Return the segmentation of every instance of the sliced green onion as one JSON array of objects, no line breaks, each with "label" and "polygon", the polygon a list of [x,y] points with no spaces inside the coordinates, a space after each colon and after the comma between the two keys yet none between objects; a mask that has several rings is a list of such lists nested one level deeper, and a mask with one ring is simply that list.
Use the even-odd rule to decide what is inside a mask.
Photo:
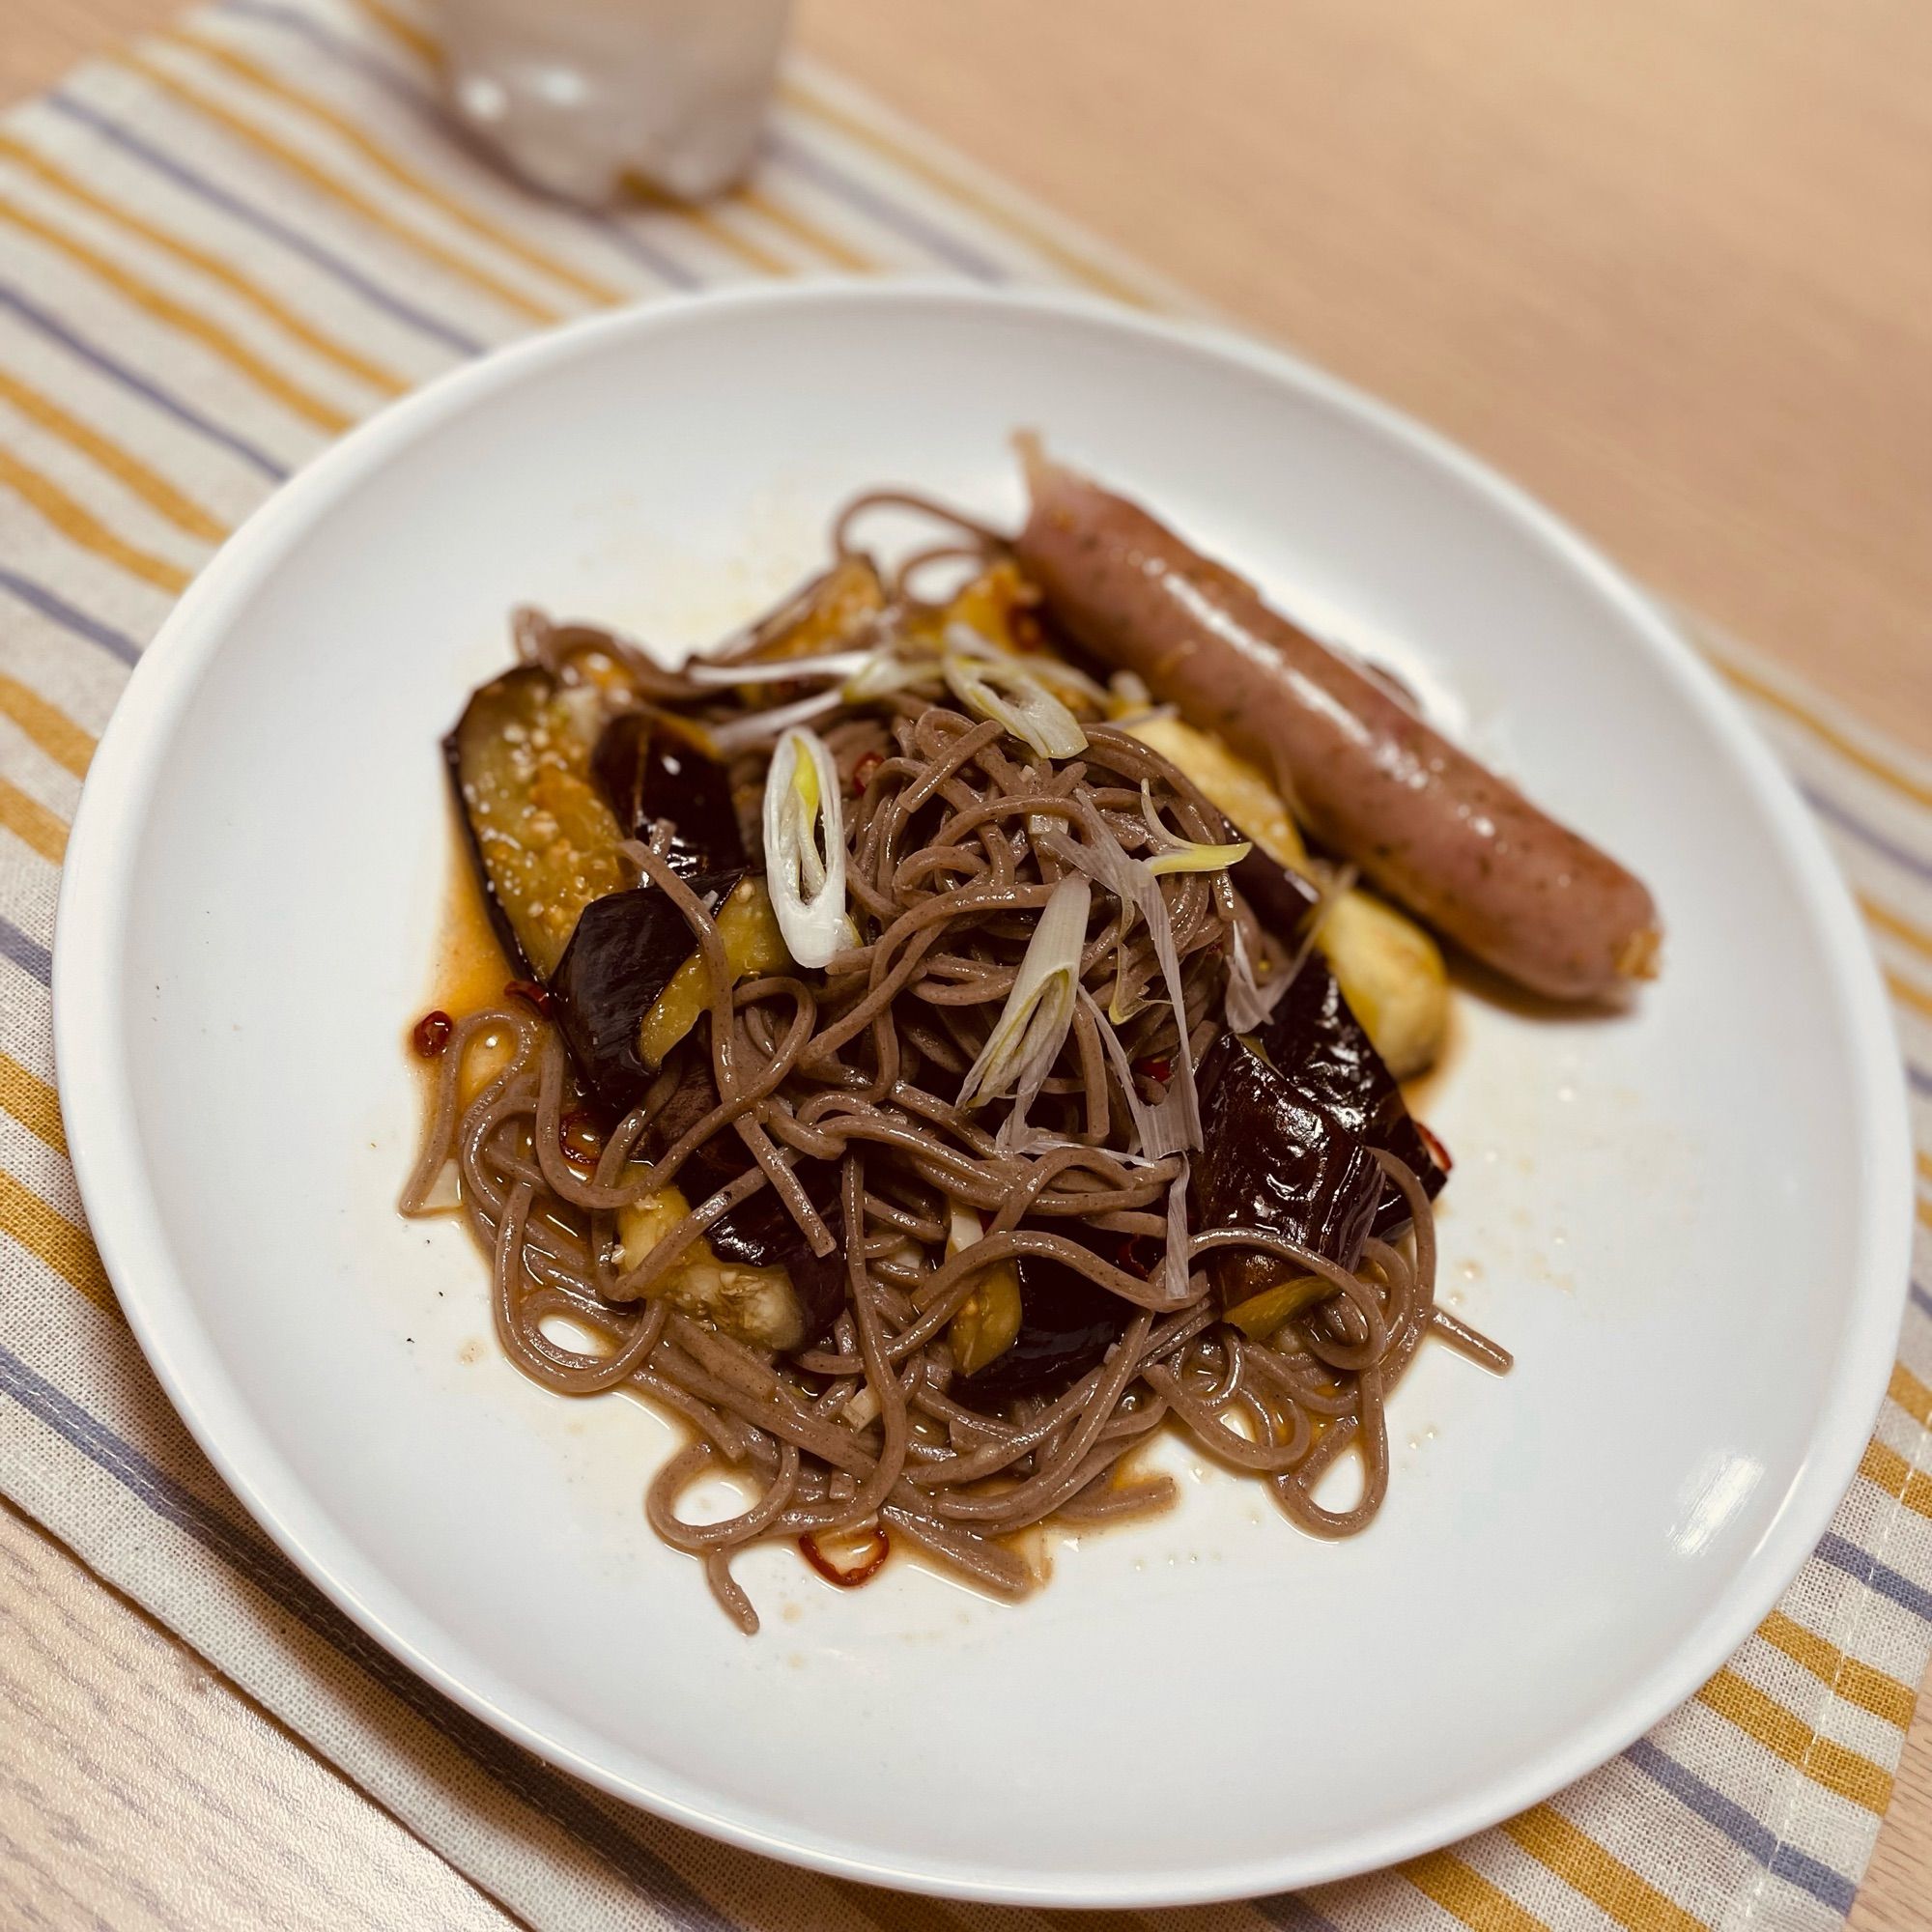
[{"label": "sliced green onion", "polygon": [[955,621],[946,626],[945,640],[952,652],[977,661],[1009,665],[1018,664],[1050,689],[1073,695],[1103,709],[1109,702],[1109,693],[1078,668],[1048,652],[1019,654],[1001,646],[968,624]]},{"label": "sliced green onion", "polygon": [[1286,980],[1278,973],[1264,987],[1257,979],[1238,922],[1232,929],[1232,944],[1224,1006],[1225,1021],[1231,1032],[1251,1033],[1266,1022],[1286,986]]},{"label": "sliced green onion", "polygon": [[1155,1110],[1140,1097],[1131,1063],[1105,1012],[1083,987],[1079,994],[1079,1004],[1087,1009],[1095,1026],[1102,1047],[1113,1066],[1136,1132],[1139,1157],[1145,1160],[1159,1158],[1149,1151],[1161,1137]]},{"label": "sliced green onion", "polygon": [[886,648],[866,655],[867,660],[853,671],[842,688],[842,696],[847,702],[860,703],[922,683],[938,683],[941,673],[937,660],[905,658]]},{"label": "sliced green onion", "polygon": [[789,727],[838,709],[844,701],[838,690],[816,693],[794,703],[752,712],[722,724],[695,725],[711,754],[722,758],[781,733]]},{"label": "sliced green onion", "polygon": [[824,678],[844,680],[860,670],[879,653],[867,648],[808,657],[747,660],[737,663],[714,663],[704,659],[690,659],[683,668],[683,675],[699,686],[724,688]]},{"label": "sliced green onion", "polygon": [[1243,840],[1220,845],[1182,839],[1144,861],[1149,870],[1155,875],[1183,872],[1208,872],[1232,867],[1247,857],[1252,848],[1251,842]]},{"label": "sliced green onion", "polygon": [[1087,749],[1088,738],[1073,713],[1029,668],[1009,658],[982,659],[951,649],[943,662],[947,684],[964,706],[980,719],[994,720],[1042,756],[1057,758],[1072,756]]},{"label": "sliced green onion", "polygon": [[1143,815],[1159,847],[1154,855],[1143,862],[1151,873],[1208,872],[1231,867],[1245,859],[1253,848],[1250,840],[1237,840],[1227,843],[1210,843],[1183,838],[1168,830],[1153,805],[1150,782],[1144,779],[1141,783]]},{"label": "sliced green onion", "polygon": [[1086,877],[1076,872],[1059,881],[1041,912],[1008,1000],[986,1042],[964,1079],[956,1104],[963,1110],[1013,1092],[1017,1110],[1022,1116],[1042,1085],[1060,1052],[1069,1027],[1080,988],[1080,966],[1091,902],[1091,887]]},{"label": "sliced green onion", "polygon": [[780,927],[793,958],[807,967],[822,968],[848,939],[849,923],[846,914],[846,857],[840,786],[831,752],[815,732],[795,726],[784,731],[774,750],[764,791],[763,825],[768,888]]},{"label": "sliced green onion", "polygon": [[1150,1112],[1150,1121],[1143,1124],[1139,1111],[1134,1114],[1144,1139],[1143,1151],[1154,1157],[1202,1146],[1202,1128],[1180,969],[1170,919],[1157,880],[1145,864],[1129,855],[1103,826],[1103,837],[1094,842],[1078,841],[1056,832],[1034,841],[1068,867],[1092,876],[1147,923],[1174,1015],[1177,1031],[1176,1074],[1165,1099]]},{"label": "sliced green onion", "polygon": [[1167,1236],[1163,1262],[1163,1278],[1171,1300],[1178,1306],[1189,1300],[1189,1271],[1186,1258],[1190,1239],[1186,1202],[1191,1174],[1190,1164],[1184,1162],[1170,1187],[1167,1208]]}]

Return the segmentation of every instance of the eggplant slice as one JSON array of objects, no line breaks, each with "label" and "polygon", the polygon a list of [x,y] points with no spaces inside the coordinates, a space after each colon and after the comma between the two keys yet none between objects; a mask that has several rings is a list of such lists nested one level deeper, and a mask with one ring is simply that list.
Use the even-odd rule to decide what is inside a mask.
[{"label": "eggplant slice", "polygon": [[[1228,1034],[1214,1043],[1202,1066],[1204,1150],[1196,1171],[1198,1229],[1256,1228],[1297,1243],[1349,1270],[1356,1267],[1382,1194],[1385,1179],[1361,1136],[1317,1104],[1280,1068],[1254,1037]],[[1207,1268],[1227,1310],[1306,1270],[1265,1251],[1229,1246],[1209,1251]]]},{"label": "eggplant slice", "polygon": [[497,935],[522,975],[548,983],[562,958],[583,908],[628,883],[616,850],[625,835],[591,778],[589,758],[603,720],[603,698],[590,685],[563,685],[537,666],[525,665],[477,689],[443,748],[464,823]]},{"label": "eggplant slice", "polygon": [[592,759],[592,771],[625,836],[648,841],[658,822],[668,820],[672,830],[664,855],[671,870],[688,879],[744,866],[749,862],[725,769],[662,718],[635,711],[614,719],[599,737]]},{"label": "eggplant slice", "polygon": [[[1256,843],[1246,856],[1230,868],[1230,880],[1246,900],[1261,923],[1282,943],[1292,957],[1307,919],[1320,902],[1320,894],[1304,874],[1281,863]],[[1236,837],[1247,836],[1235,827]]]},{"label": "eggplant slice", "polygon": [[844,556],[829,570],[802,586],[759,626],[749,656],[759,661],[816,656],[853,646],[869,634],[889,599],[876,566],[865,555]]},{"label": "eggplant slice", "polygon": [[[1258,1037],[1269,1058],[1307,1101],[1370,1147],[1394,1154],[1413,1171],[1431,1200],[1441,1191],[1448,1173],[1411,1117],[1399,1087],[1355,1016],[1324,960],[1311,955]],[[1404,1195],[1390,1183],[1384,1189],[1373,1231],[1385,1239],[1406,1226],[1410,1218]]]},{"label": "eggplant slice", "polygon": [[[696,949],[690,924],[666,893],[653,885],[609,895],[586,905],[550,984],[557,1021],[579,1073],[597,1108],[613,1122],[638,1104],[656,1077],[638,1047],[640,1026],[663,991]],[[722,903],[744,874],[734,871],[696,877],[692,889]]]},{"label": "eggplant slice", "polygon": [[1017,1261],[1022,1310],[1019,1329],[1011,1345],[977,1374],[954,1380],[951,1392],[957,1400],[984,1411],[993,1411],[1018,1396],[1056,1396],[1098,1364],[1124,1331],[1128,1312],[1122,1301],[1074,1269],[1050,1259],[1029,1255]]},{"label": "eggplant slice", "polygon": [[[801,1158],[793,1170],[837,1242],[827,1257],[815,1256],[783,1202],[767,1185],[714,1224],[706,1236],[710,1254],[722,1263],[748,1267],[783,1267],[790,1278],[804,1348],[822,1339],[844,1305],[846,1275],[838,1165],[834,1162]],[[684,1079],[648,1124],[638,1151],[652,1162],[661,1160],[676,1142],[719,1104],[707,1058],[687,1046]],[[753,1159],[736,1133],[728,1128],[699,1145],[682,1163],[676,1182],[687,1201],[696,1206],[750,1168]]]}]

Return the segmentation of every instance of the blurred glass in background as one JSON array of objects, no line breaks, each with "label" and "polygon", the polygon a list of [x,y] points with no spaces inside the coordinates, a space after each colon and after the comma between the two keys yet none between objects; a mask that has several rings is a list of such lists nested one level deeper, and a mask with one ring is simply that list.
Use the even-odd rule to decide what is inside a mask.
[{"label": "blurred glass in background", "polygon": [[726,188],[749,168],[755,155],[789,15],[791,0],[440,0],[452,102],[460,119],[524,177],[550,192],[589,204],[609,202],[632,182],[681,199],[700,200]]}]

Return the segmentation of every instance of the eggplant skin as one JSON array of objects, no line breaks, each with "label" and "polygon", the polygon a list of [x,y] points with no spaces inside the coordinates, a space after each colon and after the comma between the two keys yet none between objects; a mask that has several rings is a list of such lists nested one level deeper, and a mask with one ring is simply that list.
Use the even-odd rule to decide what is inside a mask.
[{"label": "eggplant skin", "polygon": [[1320,902],[1320,894],[1302,873],[1280,863],[1258,844],[1230,869],[1230,878],[1264,926],[1293,952],[1308,917]]},{"label": "eggplant skin", "polygon": [[520,976],[548,982],[555,972],[584,907],[627,883],[616,852],[623,835],[589,775],[590,756],[604,710],[601,696],[589,686],[564,686],[534,665],[517,668],[475,690],[443,748],[459,810],[494,925]]},{"label": "eggplant skin", "polygon": [[1019,1330],[1010,1346],[977,1374],[955,1379],[950,1393],[967,1405],[989,1412],[1019,1396],[1050,1396],[1060,1393],[1099,1363],[1126,1328],[1126,1305],[1075,1269],[1049,1259],[1031,1256],[1018,1261],[1022,1313]]},{"label": "eggplant skin", "polygon": [[[1332,972],[1320,956],[1310,956],[1258,1037],[1269,1058],[1309,1103],[1370,1146],[1391,1153],[1410,1167],[1431,1199],[1439,1193],[1448,1176],[1412,1120],[1398,1085],[1350,1009]],[[1375,1218],[1374,1233],[1386,1239],[1410,1220],[1405,1197],[1389,1182]]]},{"label": "eggplant skin", "polygon": [[[834,1236],[836,1244],[829,1257],[814,1256],[788,1209],[771,1187],[763,1187],[711,1227],[707,1236],[712,1253],[722,1262],[748,1266],[784,1266],[799,1305],[806,1349],[826,1335],[846,1301],[846,1273],[838,1165],[830,1161],[800,1159],[794,1170],[808,1196]],[[720,1103],[707,1062],[689,1047],[685,1078],[648,1124],[639,1150],[648,1160],[661,1160],[676,1142]],[[676,1184],[695,1206],[747,1170],[753,1159],[736,1133],[727,1128],[696,1148],[681,1166]]]},{"label": "eggplant skin", "polygon": [[[1356,1267],[1383,1191],[1385,1178],[1361,1135],[1314,1103],[1250,1036],[1227,1034],[1217,1040],[1202,1064],[1204,1151],[1195,1171],[1198,1230],[1255,1227],[1293,1241],[1349,1270]],[[1304,1270],[1293,1262],[1260,1251],[1229,1247],[1210,1251],[1208,1269],[1227,1308]]]},{"label": "eggplant skin", "polygon": [[[609,895],[585,907],[550,984],[556,1020],[580,1076],[599,1111],[614,1121],[638,1104],[656,1077],[638,1050],[643,1018],[696,946],[688,922],[660,887],[646,886]],[[690,883],[700,895],[714,893],[721,903],[744,875],[734,871],[698,876]]]},{"label": "eggplant skin", "polygon": [[769,1185],[761,1189],[711,1227],[708,1237],[714,1254],[722,1261],[754,1266],[783,1266],[799,1305],[803,1339],[800,1346],[809,1349],[823,1339],[845,1305],[847,1273],[837,1163],[802,1160],[794,1170],[834,1238],[835,1246],[826,1257],[815,1256],[787,1208]]},{"label": "eggplant skin", "polygon": [[748,856],[725,768],[680,734],[645,712],[621,714],[603,729],[592,755],[591,770],[625,837],[647,840],[658,821],[669,821],[672,828],[665,855],[668,867],[685,879],[748,865]]}]

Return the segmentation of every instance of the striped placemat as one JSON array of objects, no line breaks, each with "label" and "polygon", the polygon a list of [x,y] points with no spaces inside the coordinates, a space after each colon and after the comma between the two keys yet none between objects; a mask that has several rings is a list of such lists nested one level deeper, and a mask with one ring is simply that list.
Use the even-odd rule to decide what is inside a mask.
[{"label": "striped placemat", "polygon": [[[1044,1915],[925,1903],[790,1871],[654,1821],[558,1775],[456,1709],[370,1644],[281,1558],[213,1476],[145,1370],[84,1228],[53,1086],[47,981],[62,847],[92,750],[139,650],[212,548],[280,480],[352,422],[461,358],[561,318],[672,291],[806,270],[945,270],[982,281],[1074,282],[1141,305],[1183,309],[1185,298],[811,67],[788,71],[766,161],[749,186],[710,209],[586,215],[520,192],[453,139],[436,110],[435,46],[419,20],[369,0],[223,0],[170,33],[102,57],[0,123],[0,1488],[534,1927],[1015,1926]],[[1871,1851],[1932,1640],[1932,1295],[1915,1285],[1891,1391],[1856,1485],[1782,1605],[1694,1700],[1592,1777],[1493,1831],[1397,1870],[1310,1894],[1157,1917],[1206,1927],[1832,1927],[1844,1918]],[[1932,1127],[1932,772],[1733,643],[1707,642],[1791,766],[1853,879],[1896,998],[1922,1133]]]}]

